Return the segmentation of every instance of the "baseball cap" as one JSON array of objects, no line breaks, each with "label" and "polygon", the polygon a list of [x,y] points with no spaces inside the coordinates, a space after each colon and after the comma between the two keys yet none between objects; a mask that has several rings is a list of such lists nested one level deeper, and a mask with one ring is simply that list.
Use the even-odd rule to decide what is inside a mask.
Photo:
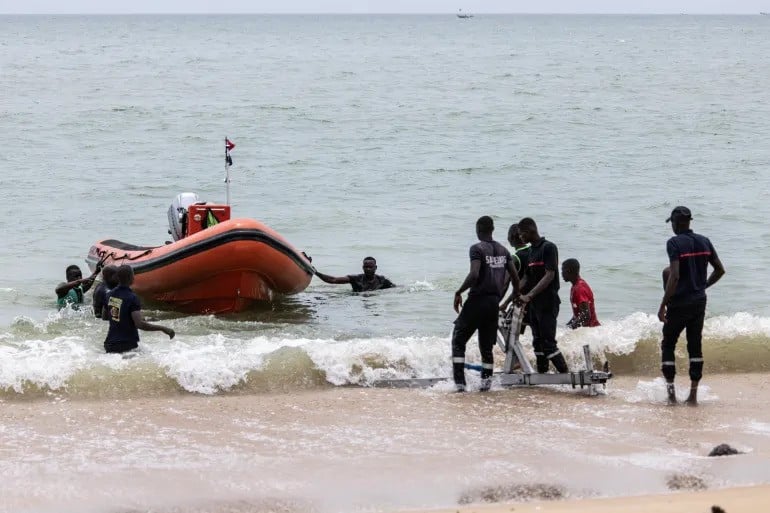
[{"label": "baseball cap", "polygon": [[687,207],[683,206],[676,206],[672,211],[670,217],[666,219],[666,223],[671,222],[675,217],[679,218],[682,217],[689,220],[693,220],[692,219],[691,211]]}]

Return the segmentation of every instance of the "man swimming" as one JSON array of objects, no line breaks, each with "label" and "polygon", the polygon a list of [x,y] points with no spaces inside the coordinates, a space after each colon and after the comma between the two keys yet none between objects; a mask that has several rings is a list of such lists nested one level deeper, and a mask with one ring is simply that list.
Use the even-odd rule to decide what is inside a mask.
[{"label": "man swimming", "polygon": [[358,292],[371,291],[391,288],[396,286],[390,280],[383,276],[375,274],[377,267],[377,263],[374,257],[369,256],[363,259],[362,267],[363,273],[355,275],[350,275],[339,277],[335,277],[321,273],[316,270],[316,275],[324,282],[332,284],[350,284],[354,292]]}]

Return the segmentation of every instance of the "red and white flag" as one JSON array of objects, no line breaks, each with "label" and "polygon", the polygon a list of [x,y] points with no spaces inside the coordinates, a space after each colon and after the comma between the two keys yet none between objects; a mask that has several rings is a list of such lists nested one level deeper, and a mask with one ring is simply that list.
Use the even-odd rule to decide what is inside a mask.
[{"label": "red and white flag", "polygon": [[228,151],[232,150],[235,146],[236,145],[232,142],[227,138],[226,137],[225,142],[226,150]]}]

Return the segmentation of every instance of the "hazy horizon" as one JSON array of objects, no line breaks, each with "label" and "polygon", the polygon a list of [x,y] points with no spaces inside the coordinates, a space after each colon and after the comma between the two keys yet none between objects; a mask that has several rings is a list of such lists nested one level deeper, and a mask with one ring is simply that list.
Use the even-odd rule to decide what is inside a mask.
[{"label": "hazy horizon", "polygon": [[0,14],[455,14],[459,9],[474,14],[652,14],[756,15],[761,11],[770,11],[770,0],[737,0],[732,2],[717,0],[682,0],[676,1],[652,0],[642,3],[630,0],[541,0],[534,7],[528,2],[497,0],[474,0],[453,2],[451,6],[443,0],[367,0],[357,2],[341,0],[321,0],[313,2],[306,0],[220,0],[216,1],[208,0],[116,0],[109,2],[94,0],[72,0],[65,2],[50,0],[30,0],[23,2],[16,0],[0,0]]}]

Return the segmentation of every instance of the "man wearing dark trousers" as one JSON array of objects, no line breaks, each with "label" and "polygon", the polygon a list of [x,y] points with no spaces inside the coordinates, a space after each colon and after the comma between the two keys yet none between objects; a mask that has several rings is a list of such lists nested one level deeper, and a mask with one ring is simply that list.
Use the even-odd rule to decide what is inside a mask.
[{"label": "man wearing dark trousers", "polygon": [[[505,247],[493,240],[494,223],[491,217],[483,216],[477,220],[476,231],[479,242],[470,247],[470,270],[464,281],[454,296],[454,309],[459,314],[454,323],[452,339],[452,351],[453,371],[456,390],[463,393],[466,389],[465,372],[464,368],[466,344],[474,332],[478,331],[478,338],[482,361],[482,367],[480,392],[489,390],[493,371],[493,348],[497,337],[499,304],[506,290],[509,276],[513,285],[515,299],[519,291],[519,279],[511,255]],[[470,288],[466,303],[463,308],[462,294]]]},{"label": "man wearing dark trousers", "polygon": [[[663,324],[663,340],[661,345],[662,359],[662,372],[666,380],[669,403],[677,403],[674,384],[675,374],[675,348],[681,331],[686,330],[691,388],[686,404],[697,405],[697,391],[703,368],[702,343],[702,334],[707,298],[705,289],[716,283],[724,275],[725,270],[710,240],[706,237],[695,233],[690,229],[691,213],[687,207],[679,206],[674,209],[666,222],[671,222],[674,236],[667,241],[667,250],[670,262],[667,279],[664,270],[665,292],[658,313],[658,318]],[[706,278],[709,263],[713,268],[712,273]]]},{"label": "man wearing dark trousers", "polygon": [[519,298],[522,305],[528,305],[530,326],[533,334],[533,342],[538,373],[547,373],[550,361],[559,373],[569,372],[565,359],[558,347],[555,337],[560,301],[558,293],[559,288],[558,271],[558,250],[555,244],[540,236],[535,221],[530,218],[525,218],[518,222],[519,233],[523,242],[531,244],[525,280],[530,291]]}]

